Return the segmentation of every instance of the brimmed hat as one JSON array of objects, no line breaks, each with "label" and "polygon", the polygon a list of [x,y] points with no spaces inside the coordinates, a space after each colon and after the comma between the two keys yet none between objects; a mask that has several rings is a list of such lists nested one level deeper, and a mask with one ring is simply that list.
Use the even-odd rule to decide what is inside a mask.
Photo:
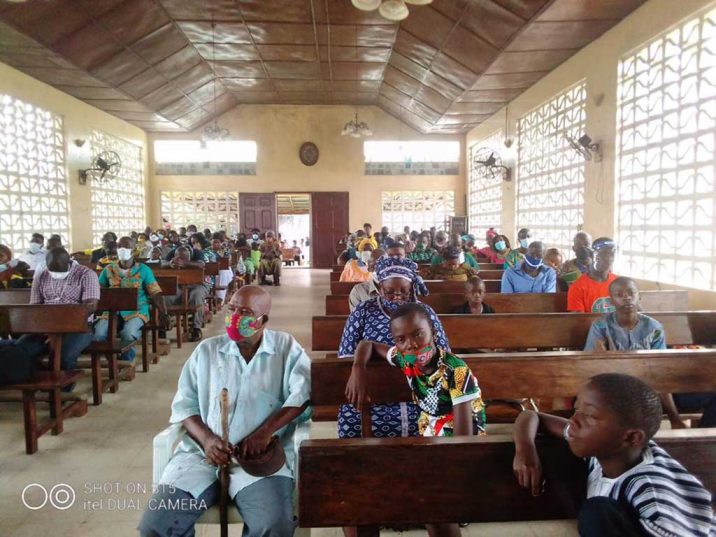
[{"label": "brimmed hat", "polygon": [[274,436],[265,451],[257,457],[251,458],[242,458],[237,453],[236,458],[239,465],[248,473],[253,476],[260,477],[264,477],[272,475],[278,471],[284,464],[286,460],[283,448],[277,436]]}]

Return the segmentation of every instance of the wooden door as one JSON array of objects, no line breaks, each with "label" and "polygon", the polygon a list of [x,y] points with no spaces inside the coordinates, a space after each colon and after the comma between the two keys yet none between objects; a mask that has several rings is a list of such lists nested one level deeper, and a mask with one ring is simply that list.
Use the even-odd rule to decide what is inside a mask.
[{"label": "wooden door", "polygon": [[250,235],[251,228],[257,228],[264,232],[268,230],[272,230],[277,232],[277,220],[276,201],[275,194],[271,193],[239,193],[239,202],[240,231]]},{"label": "wooden door", "polygon": [[312,222],[312,245],[311,260],[314,268],[330,268],[335,264],[334,251],[335,243],[349,231],[349,197],[348,192],[311,192],[312,202],[311,206]]}]

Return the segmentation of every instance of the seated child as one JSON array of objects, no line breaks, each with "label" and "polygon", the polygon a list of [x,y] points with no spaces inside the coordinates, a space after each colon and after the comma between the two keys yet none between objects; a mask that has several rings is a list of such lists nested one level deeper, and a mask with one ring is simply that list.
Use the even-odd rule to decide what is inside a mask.
[{"label": "seated child", "polygon": [[513,470],[520,485],[538,496],[542,485],[542,470],[534,440],[537,430],[565,439],[575,457],[588,458],[587,497],[578,516],[578,530],[581,537],[630,536],[688,536],[707,537],[712,534],[714,522],[710,494],[697,479],[652,440],[660,425],[662,410],[658,394],[638,378],[621,374],[600,374],[590,379],[579,391],[575,412],[571,419],[528,411],[521,412],[516,421],[514,430],[515,452]]},{"label": "seated child", "polygon": [[[634,281],[627,277],[617,277],[609,286],[609,296],[616,311],[606,314],[592,324],[584,350],[631,350],[666,349],[664,328],[658,321],[639,312],[639,291]],[[673,429],[686,428],[686,424],[681,419],[679,411],[691,412],[704,411],[698,427],[716,427],[716,393],[701,393],[661,394],[662,402]]]},{"label": "seated child", "polygon": [[457,309],[454,313],[461,314],[492,314],[496,311],[483,301],[486,291],[485,285],[482,279],[477,276],[472,276],[465,282],[465,296],[466,302]]},{"label": "seated child", "polygon": [[[394,347],[365,340],[360,342],[355,353],[352,373],[346,388],[346,396],[349,402],[362,411],[367,393],[366,364],[374,354],[386,359],[390,364],[401,368],[412,391],[414,401],[421,411],[418,420],[418,431],[421,436],[464,436],[476,434],[485,434],[485,410],[477,380],[464,362],[456,356],[436,346],[430,321],[426,311],[419,303],[406,303],[398,308],[391,316],[390,328],[395,343]],[[461,535],[458,524],[427,524],[428,534],[432,537]]]}]

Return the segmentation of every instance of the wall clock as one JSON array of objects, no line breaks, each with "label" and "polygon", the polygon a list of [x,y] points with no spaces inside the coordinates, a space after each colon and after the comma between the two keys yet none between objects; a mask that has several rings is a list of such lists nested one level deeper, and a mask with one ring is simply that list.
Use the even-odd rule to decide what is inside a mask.
[{"label": "wall clock", "polygon": [[312,166],[316,164],[318,160],[319,156],[319,152],[318,148],[315,143],[310,142],[306,142],[301,145],[299,152],[299,156],[302,163],[307,166]]}]

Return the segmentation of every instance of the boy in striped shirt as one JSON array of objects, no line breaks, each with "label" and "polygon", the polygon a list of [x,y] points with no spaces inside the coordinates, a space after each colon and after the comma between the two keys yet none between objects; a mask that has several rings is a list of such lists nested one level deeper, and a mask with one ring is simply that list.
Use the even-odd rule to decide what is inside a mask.
[{"label": "boy in striped shirt", "polygon": [[635,377],[619,374],[602,374],[591,378],[579,391],[574,415],[568,420],[555,416],[528,411],[522,412],[515,423],[514,436],[516,453],[513,464],[514,472],[521,486],[531,489],[534,496],[540,493],[542,480],[540,460],[533,441],[538,430],[566,439],[574,456],[588,459],[587,497],[579,514],[578,529],[581,537],[605,536],[708,537],[716,532],[711,504],[711,495],[698,480],[651,439],[660,427],[662,411],[659,395],[646,384]]}]

